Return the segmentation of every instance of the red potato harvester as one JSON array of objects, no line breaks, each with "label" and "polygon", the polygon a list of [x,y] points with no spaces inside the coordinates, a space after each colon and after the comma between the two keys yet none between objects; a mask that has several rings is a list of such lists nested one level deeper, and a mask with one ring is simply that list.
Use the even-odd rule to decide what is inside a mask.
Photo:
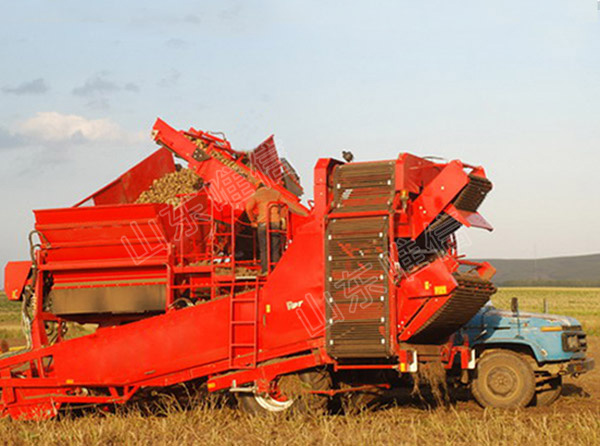
[{"label": "red potato harvester", "polygon": [[[304,399],[320,410],[339,393],[394,387],[405,373],[415,373],[424,362],[437,361],[445,367],[473,368],[474,357],[468,345],[453,345],[452,335],[477,312],[496,290],[489,280],[495,271],[489,264],[464,262],[458,254],[454,234],[462,226],[492,229],[476,211],[492,186],[483,169],[457,161],[437,162],[402,152],[395,160],[347,163],[330,158],[316,161],[313,200],[308,208],[299,203],[303,188],[291,164],[278,156],[272,136],[250,153],[234,151],[226,139],[199,130],[177,131],[158,118],[151,134],[161,148],[111,183],[72,207],[35,211],[35,229],[30,237],[32,261],[7,264],[5,290],[10,300],[22,300],[28,347],[0,357],[1,415],[19,419],[53,418],[61,408],[93,404],[109,406],[124,403],[148,389],[188,382],[200,384],[210,391],[227,390],[236,394],[242,407],[251,411],[283,411]],[[280,232],[284,251],[278,263],[271,262],[267,276],[260,275],[255,235],[244,211],[244,204],[260,182],[280,192],[284,202],[305,211],[300,215],[286,211],[286,228]],[[180,158],[202,178],[202,188],[181,198],[180,204],[134,203],[158,179],[177,170],[174,157]],[[311,398],[295,398],[283,384],[298,379]],[[97,327],[93,333],[73,338],[67,330],[74,323]],[[460,268],[462,263],[469,263],[469,273]]]}]

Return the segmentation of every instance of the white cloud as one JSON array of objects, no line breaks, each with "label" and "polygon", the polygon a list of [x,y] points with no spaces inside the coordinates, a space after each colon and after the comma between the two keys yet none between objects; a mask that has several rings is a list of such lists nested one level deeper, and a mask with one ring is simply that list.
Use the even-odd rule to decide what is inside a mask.
[{"label": "white cloud", "polygon": [[17,133],[22,136],[38,141],[56,143],[72,141],[86,142],[119,141],[133,142],[142,140],[139,134],[130,134],[121,129],[118,125],[107,118],[101,119],[87,119],[81,116],[63,114],[56,112],[39,112],[33,117],[21,123],[18,127]]}]

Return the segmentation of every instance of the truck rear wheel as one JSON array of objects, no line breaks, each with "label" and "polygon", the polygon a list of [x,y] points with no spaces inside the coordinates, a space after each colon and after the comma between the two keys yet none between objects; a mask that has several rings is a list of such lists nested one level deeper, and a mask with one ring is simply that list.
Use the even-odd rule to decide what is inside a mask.
[{"label": "truck rear wheel", "polygon": [[286,375],[278,379],[274,386],[274,390],[268,394],[260,394],[252,392],[235,394],[240,408],[245,412],[254,414],[288,412],[295,410],[306,413],[325,413],[328,408],[330,399],[327,395],[313,394],[309,393],[310,390],[323,391],[331,390],[332,384],[331,377],[327,369],[313,370],[295,374]]},{"label": "truck rear wheel", "polygon": [[544,387],[536,392],[533,402],[535,406],[542,407],[548,406],[555,402],[560,396],[563,388],[562,381],[562,377],[558,376],[558,377],[553,378],[546,382]]},{"label": "truck rear wheel", "polygon": [[478,363],[476,371],[476,376],[472,383],[472,393],[479,404],[484,407],[509,408],[523,408],[531,402],[535,391],[535,379],[533,370],[525,358],[518,354],[511,351],[492,350],[484,353]]}]

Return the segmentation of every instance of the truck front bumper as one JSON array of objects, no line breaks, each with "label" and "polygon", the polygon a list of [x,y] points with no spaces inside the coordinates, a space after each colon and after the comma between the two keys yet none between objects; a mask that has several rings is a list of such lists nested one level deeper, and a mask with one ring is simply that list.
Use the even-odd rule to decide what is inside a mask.
[{"label": "truck front bumper", "polygon": [[585,359],[573,360],[567,363],[565,369],[564,373],[570,375],[577,375],[593,370],[595,366],[595,360],[592,358],[583,358]]}]

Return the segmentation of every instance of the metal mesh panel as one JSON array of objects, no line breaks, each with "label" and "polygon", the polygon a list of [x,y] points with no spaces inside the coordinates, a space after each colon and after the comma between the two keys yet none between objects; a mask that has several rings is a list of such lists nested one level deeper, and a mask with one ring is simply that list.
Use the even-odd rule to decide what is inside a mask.
[{"label": "metal mesh panel", "polygon": [[458,283],[458,287],[454,290],[449,299],[444,306],[408,340],[413,343],[434,343],[444,341],[472,318],[496,291],[496,287],[490,282],[482,279],[478,276],[474,274],[467,274],[455,273],[454,276]]},{"label": "metal mesh panel", "polygon": [[389,317],[388,296],[389,292],[386,260],[388,253],[388,216],[335,219],[330,221],[326,233],[326,262],[327,320],[327,345],[329,354],[337,358],[389,357]]},{"label": "metal mesh panel", "polygon": [[492,184],[488,179],[473,175],[469,175],[470,180],[466,187],[459,194],[454,203],[455,208],[471,212],[476,212],[488,193],[492,188]]},{"label": "metal mesh panel", "polygon": [[336,212],[354,212],[380,210],[385,210],[391,205],[394,193],[394,171],[395,163],[391,160],[382,162],[354,163],[341,165],[336,168],[333,179],[334,196],[333,207]]}]

